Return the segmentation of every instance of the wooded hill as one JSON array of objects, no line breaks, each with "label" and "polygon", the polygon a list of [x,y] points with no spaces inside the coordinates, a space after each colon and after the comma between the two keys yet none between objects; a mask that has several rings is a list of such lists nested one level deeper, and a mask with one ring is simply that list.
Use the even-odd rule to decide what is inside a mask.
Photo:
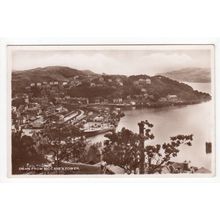
[{"label": "wooded hill", "polygon": [[[45,82],[49,83],[50,81],[67,82],[67,86],[64,88],[67,95],[78,97],[85,97],[89,98],[97,96],[105,98],[116,98],[120,97],[125,98],[129,96],[148,94],[154,96],[155,101],[162,97],[166,97],[168,95],[176,95],[183,101],[210,99],[210,95],[202,92],[195,91],[188,85],[161,75],[152,76],[144,75],[135,75],[129,76],[121,75],[99,74],[94,73],[88,70],[78,70],[67,67],[55,66],[50,67],[39,68],[21,71],[16,71],[12,73],[12,88],[14,92],[25,92],[25,88],[31,84],[29,83]],[[147,78],[151,83],[144,83]],[[77,84],[71,82],[81,82]]]}]

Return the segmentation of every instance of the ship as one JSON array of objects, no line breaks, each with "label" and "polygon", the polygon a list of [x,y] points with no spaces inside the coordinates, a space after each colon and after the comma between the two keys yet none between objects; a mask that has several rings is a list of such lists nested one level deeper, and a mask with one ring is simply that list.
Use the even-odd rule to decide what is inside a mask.
[{"label": "ship", "polygon": [[106,133],[110,131],[114,131],[115,130],[115,126],[114,125],[104,124],[95,123],[95,124],[91,126],[91,123],[90,126],[87,122],[87,127],[84,127],[83,132],[83,134],[87,137],[95,136],[99,134]]}]

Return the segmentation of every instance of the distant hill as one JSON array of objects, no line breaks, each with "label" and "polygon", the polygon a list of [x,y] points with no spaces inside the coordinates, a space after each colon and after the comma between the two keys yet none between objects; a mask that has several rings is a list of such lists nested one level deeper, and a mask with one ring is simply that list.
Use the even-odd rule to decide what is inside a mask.
[{"label": "distant hill", "polygon": [[204,68],[185,68],[180,70],[168,72],[160,74],[159,75],[165,76],[178,81],[186,82],[190,82],[205,83],[211,82],[211,73],[210,69]]},{"label": "distant hill", "polygon": [[67,81],[71,80],[74,76],[78,76],[85,77],[90,75],[94,75],[96,74],[91,71],[87,70],[83,71],[67,67],[61,66],[50,66],[48,67],[31,69],[29,70],[17,71],[13,71],[12,74],[12,82],[16,83],[17,82],[21,83],[25,85],[29,84],[31,82],[40,82],[47,81],[45,82],[52,81]]},{"label": "distant hill", "polygon": [[85,69],[87,70],[83,70],[83,72],[89,75],[92,75],[97,74],[92,71],[90,70]]}]

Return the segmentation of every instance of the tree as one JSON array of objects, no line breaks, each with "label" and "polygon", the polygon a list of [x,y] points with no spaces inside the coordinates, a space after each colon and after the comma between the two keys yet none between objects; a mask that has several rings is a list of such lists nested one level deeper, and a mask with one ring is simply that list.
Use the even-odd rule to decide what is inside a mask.
[{"label": "tree", "polygon": [[107,164],[112,164],[117,165],[124,168],[127,172],[136,171],[136,168],[138,168],[140,161],[140,155],[139,144],[140,140],[138,135],[125,128],[121,128],[123,129],[119,132],[117,133],[107,134],[106,136],[109,140],[105,141],[105,147],[103,150],[103,160],[107,162]]},{"label": "tree", "polygon": [[15,132],[12,133],[12,173],[15,174],[23,172],[24,171],[20,171],[19,168],[27,166],[27,164],[31,165],[35,165],[41,163],[43,163],[48,162],[41,156],[43,155],[38,154],[34,146],[35,143],[32,137],[26,135],[22,135],[22,130]]},{"label": "tree", "polygon": [[152,145],[147,145],[146,141],[150,139],[154,139],[154,136],[151,132],[151,128],[154,126],[146,120],[139,123],[139,135],[127,129],[123,128],[120,132],[108,134],[105,136],[109,139],[105,141],[105,147],[103,150],[103,160],[108,164],[112,164],[117,165],[125,169],[129,173],[136,173],[137,168],[139,168],[139,173],[142,174],[146,173],[151,174],[158,172],[160,173],[163,167],[167,165],[173,157],[177,156],[179,152],[179,146],[184,145],[191,146],[191,142],[193,138],[193,135],[178,135],[170,138],[170,142],[168,143]]},{"label": "tree", "polygon": [[95,164],[100,162],[101,160],[101,150],[100,150],[102,146],[102,144],[100,143],[94,143],[96,144],[92,144],[89,148],[87,155],[87,163],[91,164]]},{"label": "tree", "polygon": [[53,152],[54,154],[55,165],[60,166],[61,161],[63,160],[70,161],[68,160],[73,160],[74,162],[83,161],[85,160],[85,150],[86,144],[82,136],[80,129],[75,126],[71,125],[66,125],[60,124],[56,123],[58,124],[52,124],[46,127],[43,132],[46,137],[48,137],[48,143],[46,151],[49,152]]},{"label": "tree", "polygon": [[35,86],[31,88],[31,91],[33,95],[33,97],[40,97],[41,95],[41,90],[43,90],[39,87]]}]

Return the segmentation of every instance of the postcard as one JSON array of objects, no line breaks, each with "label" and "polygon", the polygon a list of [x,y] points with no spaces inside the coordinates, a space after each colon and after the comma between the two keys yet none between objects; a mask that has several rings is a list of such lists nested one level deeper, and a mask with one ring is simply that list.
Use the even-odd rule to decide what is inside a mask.
[{"label": "postcard", "polygon": [[107,176],[114,175],[118,176],[165,177],[169,176],[176,177],[215,176],[215,118],[214,105],[215,101],[214,82],[214,45],[202,44],[194,45],[158,44],[122,45],[13,45],[8,45],[9,113],[8,173],[10,177],[47,176]]}]

